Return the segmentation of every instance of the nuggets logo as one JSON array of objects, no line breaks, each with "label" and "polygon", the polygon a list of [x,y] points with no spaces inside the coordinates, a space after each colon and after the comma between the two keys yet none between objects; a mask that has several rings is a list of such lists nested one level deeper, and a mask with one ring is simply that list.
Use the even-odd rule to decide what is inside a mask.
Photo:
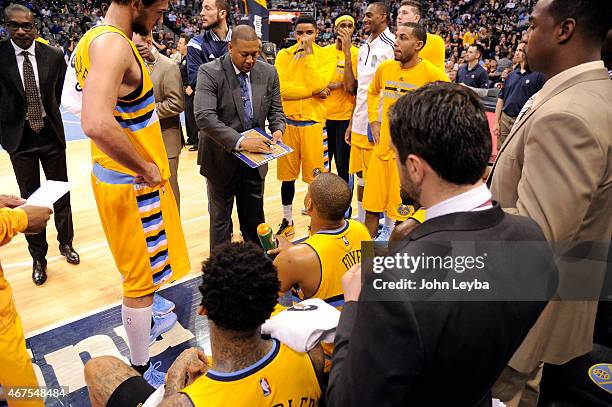
[{"label": "nuggets logo", "polygon": [[315,305],[306,305],[299,303],[298,304],[294,304],[293,306],[287,309],[287,311],[313,311],[318,309],[319,308]]},{"label": "nuggets logo", "polygon": [[266,378],[261,378],[259,383],[263,393],[264,397],[266,397],[270,395],[271,393],[271,389],[269,384]]},{"label": "nuggets logo", "polygon": [[414,212],[414,207],[411,205],[400,204],[398,208],[398,213],[403,216],[408,216]]},{"label": "nuggets logo", "polygon": [[593,382],[599,387],[607,392],[612,394],[612,364],[608,363],[601,363],[592,366],[589,368],[588,375]]}]

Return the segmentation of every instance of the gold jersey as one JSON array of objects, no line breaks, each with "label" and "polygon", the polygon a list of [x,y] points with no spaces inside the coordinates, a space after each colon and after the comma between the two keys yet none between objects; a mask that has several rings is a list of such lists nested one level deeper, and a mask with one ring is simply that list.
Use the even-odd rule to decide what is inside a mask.
[{"label": "gold jersey", "polygon": [[316,407],[321,396],[321,391],[311,359],[307,353],[299,353],[274,339],[272,348],[266,356],[254,364],[239,371],[228,373],[219,372],[209,369],[207,373],[182,390],[190,399],[195,407],[223,407],[227,406],[238,407],[256,406],[283,407],[295,406]]},{"label": "gold jersey", "polygon": [[[130,45],[134,55],[140,66],[142,74],[142,86],[126,97],[118,98],[114,111],[115,118],[136,150],[146,161],[155,163],[158,167],[163,180],[168,180],[170,176],[168,161],[166,152],[162,137],[159,119],[156,111],[153,84],[145,64],[131,40],[119,29],[110,25],[101,25],[88,30],[79,42],[75,50],[74,67],[79,86],[83,89],[87,86],[86,77],[91,68],[89,53],[90,44],[98,37],[105,34],[114,33],[121,35]],[[91,148],[93,162],[98,164],[105,168],[134,176],[134,172],[117,163],[101,150],[92,141]]]}]

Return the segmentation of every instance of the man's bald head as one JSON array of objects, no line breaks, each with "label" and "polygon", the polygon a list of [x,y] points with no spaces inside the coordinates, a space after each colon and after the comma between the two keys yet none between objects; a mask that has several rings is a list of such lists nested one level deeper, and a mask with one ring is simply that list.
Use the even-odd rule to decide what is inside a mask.
[{"label": "man's bald head", "polygon": [[259,39],[254,29],[247,25],[239,25],[232,30],[231,43],[235,45],[239,40],[246,41],[258,41]]},{"label": "man's bald head", "polygon": [[344,215],[350,205],[351,199],[351,192],[346,181],[337,175],[332,173],[322,173],[315,177],[309,188],[309,192],[310,198],[319,215],[326,220],[336,221],[344,219]]}]

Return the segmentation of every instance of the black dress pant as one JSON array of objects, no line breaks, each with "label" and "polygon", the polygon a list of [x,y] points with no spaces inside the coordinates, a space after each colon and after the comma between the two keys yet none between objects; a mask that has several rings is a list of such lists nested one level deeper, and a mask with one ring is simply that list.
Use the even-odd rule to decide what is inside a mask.
[{"label": "black dress pant", "polygon": [[[68,181],[65,149],[51,129],[49,125],[45,119],[45,126],[39,134],[32,132],[27,123],[25,124],[21,142],[18,150],[10,155],[12,165],[20,191],[21,197],[26,199],[40,187],[40,167],[41,165],[47,180]],[[58,200],[54,205],[54,219],[58,235],[58,241],[63,245],[72,244],[74,234],[71,211],[70,194],[68,193]],[[35,235],[26,235],[30,254],[36,260],[44,259],[48,250],[48,245],[46,239],[46,229]]]},{"label": "black dress pant", "polygon": [[187,145],[198,145],[198,128],[195,119],[194,111],[194,107],[193,103],[195,94],[193,92],[191,96],[185,95],[185,107],[184,111],[185,113],[185,117],[187,140]]},{"label": "black dress pant", "polygon": [[216,246],[231,240],[232,224],[231,217],[235,197],[240,227],[244,240],[259,243],[257,235],[257,226],[261,223],[265,222],[263,204],[264,179],[262,180],[257,169],[252,169],[240,162],[229,184],[225,180],[221,184],[213,179],[207,179],[210,219],[210,249],[213,250]]},{"label": "black dress pant", "polygon": [[339,176],[349,183],[349,173],[350,145],[345,142],[345,133],[348,127],[350,120],[344,120],[340,121],[332,120],[327,120],[326,125],[328,141],[328,151],[330,166],[332,159],[335,159],[336,168]]}]

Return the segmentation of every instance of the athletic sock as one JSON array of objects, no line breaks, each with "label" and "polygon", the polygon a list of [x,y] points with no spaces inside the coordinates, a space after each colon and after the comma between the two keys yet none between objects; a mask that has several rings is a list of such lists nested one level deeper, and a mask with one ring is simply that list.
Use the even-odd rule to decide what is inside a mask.
[{"label": "athletic sock", "polygon": [[283,211],[283,216],[289,223],[290,225],[293,220],[292,215],[292,205],[282,205]]},{"label": "athletic sock", "polygon": [[122,321],[128,338],[128,342],[130,353],[130,360],[132,365],[138,366],[142,366],[147,364],[149,360],[149,340],[151,328],[152,310],[152,306],[141,308],[132,308],[122,305]]},{"label": "athletic sock", "polygon": [[362,205],[362,201],[357,201],[357,210],[358,208],[357,220],[362,223],[365,223],[365,213],[366,213]]},{"label": "athletic sock", "polygon": [[395,224],[395,221],[389,217],[387,213],[385,213],[384,216],[384,226],[388,228],[393,228]]}]

